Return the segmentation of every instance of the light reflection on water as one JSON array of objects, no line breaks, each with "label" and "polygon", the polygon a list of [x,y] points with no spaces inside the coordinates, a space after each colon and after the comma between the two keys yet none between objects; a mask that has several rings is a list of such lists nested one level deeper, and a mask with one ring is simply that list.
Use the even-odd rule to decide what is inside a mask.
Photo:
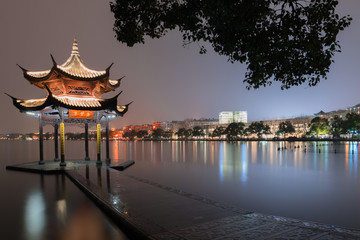
[{"label": "light reflection on water", "polygon": [[25,220],[26,228],[28,239],[33,240],[43,239],[42,238],[42,234],[44,230],[46,218],[45,220],[45,208],[46,208],[44,199],[42,191],[36,190],[35,189],[28,197],[27,202],[26,200]]},{"label": "light reflection on water", "polygon": [[[126,160],[135,160],[135,164],[124,172],[130,174],[224,203],[240,207],[247,210],[320,222],[356,228],[360,229],[360,180],[358,176],[359,142],[342,142],[338,143],[324,142],[232,142],[178,141],[148,142],[136,141],[132,142],[110,141],[112,163],[119,163]],[[15,147],[15,142],[6,142],[1,143],[2,156],[7,164],[22,162],[24,158],[36,162],[38,158],[38,142],[17,142],[18,147]],[[67,142],[66,159],[84,159],[84,143],[80,141]],[[53,160],[53,141],[45,141],[45,159]],[[91,141],[90,146],[90,156],[91,160],[96,160],[96,141]],[[102,145],[103,155],[101,159],[105,159],[105,144]],[[98,186],[107,185],[99,178]],[[60,202],[58,207],[60,212],[62,207]],[[113,198],[115,202],[122,200]]]},{"label": "light reflection on water", "polygon": [[[346,226],[360,228],[360,188],[358,174],[358,143],[301,142],[219,142],[165,142],[133,142],[134,145],[143,146],[137,148],[136,164],[126,171],[131,174],[216,200],[250,210],[271,214]],[[119,157],[125,160],[128,154],[119,152]],[[121,142],[120,144],[130,144]]]},{"label": "light reflection on water", "polygon": [[262,164],[276,166],[289,166],[297,168],[313,169],[327,172],[329,167],[329,154],[332,161],[336,155],[338,159],[343,158],[346,171],[355,171],[357,174],[358,150],[358,143],[352,142],[334,143],[336,144],[321,142],[307,142],[303,143],[299,142],[290,143],[286,142],[237,142],[233,143],[223,142],[184,142],[180,141],[144,142],[125,142],[113,141],[111,144],[111,158],[113,162],[117,163],[128,159],[142,161],[148,161],[157,164],[164,162],[178,162],[207,165],[218,165],[223,177],[234,174],[246,174],[246,170],[248,165]]}]

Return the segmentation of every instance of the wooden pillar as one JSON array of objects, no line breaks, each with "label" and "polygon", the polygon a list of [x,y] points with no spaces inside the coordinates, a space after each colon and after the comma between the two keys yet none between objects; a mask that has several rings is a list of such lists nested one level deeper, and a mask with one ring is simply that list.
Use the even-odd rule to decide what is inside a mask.
[{"label": "wooden pillar", "polygon": [[97,159],[96,163],[97,165],[101,165],[102,164],[101,159],[101,126],[99,122],[97,124]]},{"label": "wooden pillar", "polygon": [[106,169],[107,184],[108,193],[111,193],[111,188],[110,173],[109,168]]},{"label": "wooden pillar", "polygon": [[88,139],[88,124],[86,121],[85,126],[85,160],[90,160],[89,156],[89,152]]},{"label": "wooden pillar", "polygon": [[106,162],[109,163],[110,163],[110,159],[111,160],[109,156],[109,120],[107,115],[106,118]]},{"label": "wooden pillar", "polygon": [[101,172],[101,168],[99,165],[97,168],[97,181],[98,179],[97,183],[98,187],[97,185],[98,189],[98,194],[101,198],[103,196],[102,187],[102,179]]},{"label": "wooden pillar", "polygon": [[55,152],[55,156],[54,161],[58,161],[60,160],[58,154],[58,129],[59,125],[56,123],[55,122],[54,129],[54,136]]},{"label": "wooden pillar", "polygon": [[60,137],[61,153],[61,159],[60,166],[64,167],[65,165],[66,167],[65,158],[65,135],[64,122],[63,109],[61,109],[61,115],[60,132]]},{"label": "wooden pillar", "polygon": [[43,154],[43,132],[42,115],[40,111],[39,116],[39,145],[40,155],[40,159],[39,163],[40,165],[45,164]]},{"label": "wooden pillar", "polygon": [[89,166],[87,163],[86,168],[86,179],[89,179]]}]

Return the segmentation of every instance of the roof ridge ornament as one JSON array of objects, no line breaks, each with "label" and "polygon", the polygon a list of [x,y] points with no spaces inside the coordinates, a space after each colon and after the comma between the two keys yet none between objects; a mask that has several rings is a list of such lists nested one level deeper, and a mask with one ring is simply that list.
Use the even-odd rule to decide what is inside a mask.
[{"label": "roof ridge ornament", "polygon": [[72,49],[71,55],[78,55],[79,57],[79,53],[77,39],[75,36],[73,44]]}]

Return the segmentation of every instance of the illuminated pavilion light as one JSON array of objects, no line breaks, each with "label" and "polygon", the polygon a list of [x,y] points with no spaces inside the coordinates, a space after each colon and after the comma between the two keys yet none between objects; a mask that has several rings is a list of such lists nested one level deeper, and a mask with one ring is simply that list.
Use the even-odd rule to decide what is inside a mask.
[{"label": "illuminated pavilion light", "polygon": [[54,94],[54,98],[66,104],[73,106],[80,106],[85,107],[83,106],[94,107],[101,107],[101,105],[99,101],[100,99],[93,97],[81,97],[63,96],[55,96]]},{"label": "illuminated pavilion light", "polygon": [[42,98],[44,99],[38,99],[22,100],[17,100],[16,102],[20,104],[21,106],[28,107],[33,107],[38,106],[42,104],[46,101],[46,98]]},{"label": "illuminated pavilion light", "polygon": [[118,80],[109,80],[109,82],[111,85],[115,85],[118,84]]},{"label": "illuminated pavilion light", "polygon": [[36,116],[36,113],[32,112],[24,112],[27,114],[32,116]]},{"label": "illuminated pavilion light", "polygon": [[117,110],[120,112],[122,112],[127,108],[124,106],[117,106]]},{"label": "illuminated pavilion light", "polygon": [[87,68],[80,57],[78,49],[78,45],[76,41],[76,39],[73,44],[73,47],[72,52],[70,56],[65,62],[65,63],[61,65],[57,65],[58,68],[67,73],[74,76],[86,78],[97,77],[106,74],[106,71],[98,71]]},{"label": "illuminated pavilion light", "polygon": [[26,72],[27,74],[33,77],[43,77],[49,74],[51,70],[47,70],[43,71],[30,71]]}]

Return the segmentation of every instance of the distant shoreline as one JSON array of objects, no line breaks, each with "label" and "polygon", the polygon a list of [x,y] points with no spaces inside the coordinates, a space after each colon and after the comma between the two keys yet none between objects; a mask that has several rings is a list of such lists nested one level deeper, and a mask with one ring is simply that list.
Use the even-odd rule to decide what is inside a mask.
[{"label": "distant shoreline", "polygon": [[[152,141],[181,141],[192,142],[190,141],[197,142],[205,141],[210,142],[260,142],[264,141],[271,142],[285,142],[283,141],[290,142],[360,142],[360,139],[306,139],[300,138],[298,139],[239,139],[235,140],[217,139],[132,139],[134,140],[126,139],[110,139],[110,141],[145,141],[143,142]],[[0,139],[0,140],[7,141],[38,141],[38,139],[31,140],[15,139]],[[84,139],[66,139],[66,141],[84,141]],[[55,139],[53,139],[44,139],[44,141],[51,141]],[[96,141],[96,139],[89,139],[89,141]],[[105,142],[105,139],[101,140]]]}]

